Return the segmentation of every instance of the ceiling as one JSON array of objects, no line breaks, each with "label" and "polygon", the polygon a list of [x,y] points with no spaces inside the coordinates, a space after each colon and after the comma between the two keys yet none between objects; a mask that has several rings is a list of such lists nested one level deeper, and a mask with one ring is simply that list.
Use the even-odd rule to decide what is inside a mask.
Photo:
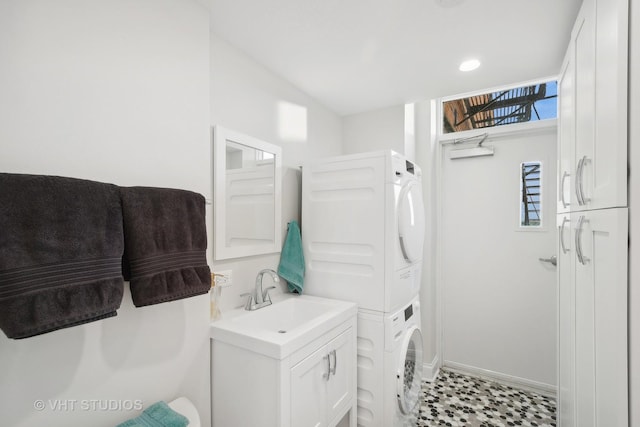
[{"label": "ceiling", "polygon": [[[208,0],[211,11],[211,26],[214,33],[302,90],[339,115],[347,115],[410,102],[457,94],[557,75],[581,0]],[[465,73],[458,70],[460,62],[473,56],[482,62],[480,69]]]}]

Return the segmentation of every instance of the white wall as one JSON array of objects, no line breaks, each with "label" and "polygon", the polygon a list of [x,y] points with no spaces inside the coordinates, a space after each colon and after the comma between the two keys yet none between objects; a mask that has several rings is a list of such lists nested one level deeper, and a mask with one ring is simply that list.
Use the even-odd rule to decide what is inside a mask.
[{"label": "white wall", "polygon": [[343,117],[343,143],[345,154],[349,154],[370,151],[386,149],[391,149],[400,153],[405,153],[405,105],[399,105]]},{"label": "white wall", "polygon": [[[288,222],[293,219],[300,221],[300,207],[301,173],[299,167],[309,158],[342,155],[342,125],[341,118],[289,83],[271,72],[215,35],[211,33],[211,112],[210,121],[212,125],[220,125],[280,146],[283,150],[283,192],[281,233],[285,238]],[[277,269],[280,253],[213,262],[214,271],[231,269],[233,273],[233,286],[222,290],[221,307],[224,317],[224,311],[243,305],[246,300],[238,295],[253,289],[256,275],[263,268]],[[282,292],[286,289],[283,284],[277,289]]]},{"label": "white wall", "polygon": [[437,235],[438,231],[436,219],[438,210],[437,191],[438,186],[437,175],[437,150],[432,120],[433,111],[430,100],[414,104],[416,163],[421,166],[423,173],[422,181],[426,220],[422,280],[420,293],[422,330],[424,345],[423,359],[425,364],[425,376],[430,379],[436,374],[440,362],[438,358],[439,338],[439,319],[437,307],[437,288],[436,284],[437,276]]},{"label": "white wall", "polygon": [[[307,158],[342,154],[340,117],[209,32],[207,11],[197,1],[171,0],[55,2],[17,0],[0,3],[0,121],[0,172],[64,175],[125,185],[142,185],[190,189],[212,199],[211,125],[219,124],[282,146],[284,165],[282,234],[289,219],[299,219],[300,166]],[[111,426],[136,414],[128,411],[86,411],[74,406],[73,399],[140,399],[147,406],[156,401],[185,395],[197,404],[205,426],[210,424],[209,355],[209,305],[207,296],[142,308],[133,308],[128,288],[117,317],[20,341],[1,338],[0,396],[12,398],[0,402],[3,424],[19,427],[41,425],[80,425]],[[243,303],[237,295],[250,289],[259,268],[277,268],[278,254],[212,263],[214,270],[233,268],[235,285],[223,292],[222,311]],[[42,412],[33,411],[36,399],[43,399],[48,407]],[[209,227],[209,249],[215,236]],[[212,211],[208,211],[208,226],[212,225]],[[67,407],[52,408],[59,401]]]},{"label": "white wall", "polygon": [[[0,172],[62,175],[120,184],[183,188],[209,195],[211,191],[209,163],[209,48],[208,15],[201,5],[190,0],[82,0],[39,1],[35,0],[2,0],[0,6]],[[23,340],[10,340],[0,333],[0,404],[1,424],[14,427],[41,426],[112,426],[136,414],[125,410],[93,410],[80,407],[80,400],[140,400],[147,407],[156,401],[184,395],[193,400],[201,411],[205,427],[209,422],[208,297],[204,296],[141,308],[134,308],[127,284],[124,299],[116,317]],[[44,400],[45,410],[36,411],[33,404],[38,399]]]},{"label": "white wall", "polygon": [[638,145],[640,141],[640,121],[636,119],[640,113],[640,8],[637,3],[630,2],[630,50],[629,59],[630,63],[629,104],[629,148],[630,180],[629,184],[630,240],[629,266],[630,270],[629,287],[629,335],[630,401],[630,426],[635,427],[640,426],[640,251],[639,247],[640,243],[640,149]]}]

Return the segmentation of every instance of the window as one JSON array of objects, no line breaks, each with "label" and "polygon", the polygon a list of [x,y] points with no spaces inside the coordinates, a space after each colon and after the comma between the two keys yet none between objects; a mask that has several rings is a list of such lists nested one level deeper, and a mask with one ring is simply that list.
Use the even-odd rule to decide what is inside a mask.
[{"label": "window", "polygon": [[477,95],[443,102],[443,134],[512,124],[557,118],[557,81],[550,81],[542,83]]},{"label": "window", "polygon": [[541,162],[526,162],[521,164],[520,169],[520,227],[541,227]]}]

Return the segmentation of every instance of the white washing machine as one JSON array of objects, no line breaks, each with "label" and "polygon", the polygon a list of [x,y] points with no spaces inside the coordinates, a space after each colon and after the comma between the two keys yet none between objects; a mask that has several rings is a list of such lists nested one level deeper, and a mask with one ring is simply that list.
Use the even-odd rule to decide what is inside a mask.
[{"label": "white washing machine", "polygon": [[417,415],[421,390],[423,362],[423,345],[420,324],[420,304],[417,296],[411,303],[391,314],[383,314],[361,310],[358,315],[358,356],[357,425],[363,427],[407,427],[416,425]]},{"label": "white washing machine", "polygon": [[422,261],[425,222],[420,168],[399,154],[389,150],[320,159],[304,164],[303,171],[302,212],[302,237],[306,267],[304,293],[356,302],[360,308],[382,312],[391,312],[406,304],[419,293]]}]

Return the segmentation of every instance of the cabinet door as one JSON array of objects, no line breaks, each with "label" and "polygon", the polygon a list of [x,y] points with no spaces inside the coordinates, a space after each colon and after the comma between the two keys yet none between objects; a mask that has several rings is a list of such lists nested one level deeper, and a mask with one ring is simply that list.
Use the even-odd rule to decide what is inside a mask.
[{"label": "cabinet door", "polygon": [[577,393],[576,408],[577,412],[576,425],[582,427],[626,427],[628,423],[627,364],[627,259],[628,241],[627,208],[592,211],[572,214],[572,229],[574,234],[576,310],[576,389]]},{"label": "cabinet door", "polygon": [[575,125],[574,80],[575,71],[574,56],[575,52],[573,43],[571,43],[567,51],[558,82],[559,91],[558,108],[558,169],[557,174],[558,180],[557,199],[557,213],[569,212],[571,201],[571,171],[574,165]]},{"label": "cabinet door", "polygon": [[559,425],[566,427],[575,427],[575,303],[575,284],[573,270],[575,268],[571,236],[571,223],[569,214],[559,214],[557,218],[558,230],[558,315],[559,322],[558,345],[558,413]]},{"label": "cabinet door", "polygon": [[628,20],[629,0],[596,0],[596,46],[595,115],[596,119],[595,134],[595,145],[592,153],[579,153],[591,157],[592,161],[587,160],[584,167],[585,180],[592,188],[592,201],[588,206],[592,209],[615,207],[623,207],[627,205],[627,124],[628,64]]},{"label": "cabinet door", "polygon": [[329,356],[326,345],[322,347],[294,366],[291,370],[291,426],[300,427],[321,427],[327,425],[327,384],[330,380]]},{"label": "cabinet door", "polygon": [[335,417],[340,415],[351,400],[353,392],[353,378],[356,368],[356,363],[355,354],[353,346],[353,330],[350,328],[330,342],[327,348],[331,364],[330,372],[331,376],[327,384],[328,420],[333,421]]},{"label": "cabinet door", "polygon": [[598,209],[627,206],[627,107],[628,41],[628,0],[584,0],[574,32],[576,55],[576,127],[575,172],[572,176],[577,205],[572,206],[572,210]]},{"label": "cabinet door", "polygon": [[575,153],[574,164],[571,175],[574,189],[571,199],[571,211],[587,209],[586,200],[592,197],[586,179],[584,166],[586,161],[585,156],[592,161],[595,141],[595,0],[584,0],[574,28],[572,38],[575,48],[575,139]]}]

